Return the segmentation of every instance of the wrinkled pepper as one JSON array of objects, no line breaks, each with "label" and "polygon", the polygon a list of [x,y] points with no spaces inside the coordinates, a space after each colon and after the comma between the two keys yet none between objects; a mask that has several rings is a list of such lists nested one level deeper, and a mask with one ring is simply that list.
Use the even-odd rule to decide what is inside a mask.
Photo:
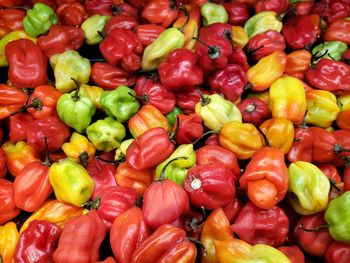
[{"label": "wrinkled pepper", "polygon": [[324,41],[340,41],[348,45],[350,45],[350,36],[349,38],[350,30],[349,32],[350,24],[350,20],[348,19],[339,19],[329,24],[326,30],[323,34],[322,37]]},{"label": "wrinkled pepper", "polygon": [[344,43],[340,41],[332,41],[330,42],[324,42],[316,46],[312,49],[312,54],[315,58],[316,55],[317,57],[318,58],[313,60],[313,63],[316,63],[319,59],[324,58],[340,61],[341,60],[343,55],[348,48],[347,49],[347,44]]},{"label": "wrinkled pepper", "polygon": [[4,225],[0,227],[0,257],[3,263],[10,263],[14,262],[14,256],[19,237],[19,234],[17,229],[17,225],[13,222],[9,222]]},{"label": "wrinkled pepper", "polygon": [[0,192],[0,212],[1,210],[0,219],[0,225],[7,223],[10,220],[14,218],[20,213],[20,209],[15,206],[14,200],[14,196],[13,183],[5,179],[1,178],[0,179],[0,187],[1,185]]},{"label": "wrinkled pepper", "polygon": [[96,14],[89,17],[81,24],[81,28],[84,32],[85,40],[88,45],[96,45],[103,41],[103,37],[97,32],[102,32],[106,24],[112,17],[110,16]]},{"label": "wrinkled pepper", "polygon": [[22,23],[23,19],[26,15],[26,11],[24,10],[19,9],[15,8],[4,8],[0,10],[0,37],[2,38],[7,34],[13,31],[22,30],[23,30],[23,25]]},{"label": "wrinkled pepper", "polygon": [[278,32],[282,31],[282,23],[278,18],[277,14],[273,11],[262,11],[249,18],[244,24],[244,28],[250,38],[260,33],[262,33],[269,30],[274,30]]},{"label": "wrinkled pepper", "polygon": [[271,111],[268,105],[263,100],[258,97],[255,97],[251,98],[246,98],[242,100],[238,107],[241,112],[242,115],[242,119],[244,123],[250,123],[256,126],[258,126],[266,120],[270,118],[271,118]]},{"label": "wrinkled pepper", "polygon": [[294,139],[293,143],[286,156],[289,161],[292,162],[300,161],[311,162],[313,158],[313,142],[314,138],[312,132],[306,127],[297,127],[295,130],[294,134]]},{"label": "wrinkled pepper", "polygon": [[340,242],[337,241],[333,241],[327,248],[325,256],[326,262],[333,263],[345,261],[345,262],[349,260],[350,260],[350,245]]},{"label": "wrinkled pepper", "polygon": [[10,116],[12,113],[17,111],[21,109],[26,102],[28,97],[22,90],[5,84],[0,84],[0,118],[1,120],[6,118]]},{"label": "wrinkled pepper", "polygon": [[59,5],[56,11],[56,14],[59,21],[61,25],[70,26],[74,26],[79,27],[87,18],[87,16],[85,8],[81,3],[75,2],[73,3],[64,3]]},{"label": "wrinkled pepper", "polygon": [[178,11],[176,7],[176,3],[174,1],[170,0],[149,0],[143,8],[141,16],[152,24],[157,24],[162,26],[165,28],[169,27],[174,21],[177,17],[178,15]]},{"label": "wrinkled pepper", "polygon": [[200,7],[202,18],[202,24],[205,26],[210,25],[216,23],[227,23],[228,19],[228,14],[224,6],[210,2],[206,2],[205,4]]}]

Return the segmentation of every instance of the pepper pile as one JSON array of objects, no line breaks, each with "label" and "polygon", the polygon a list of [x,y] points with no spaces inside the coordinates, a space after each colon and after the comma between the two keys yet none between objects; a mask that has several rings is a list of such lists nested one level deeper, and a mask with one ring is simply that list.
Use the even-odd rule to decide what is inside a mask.
[{"label": "pepper pile", "polygon": [[234,0],[228,1],[182,0],[0,0],[0,262],[112,263],[197,262],[209,263],[262,262],[296,263],[324,261],[328,263],[350,262],[350,48],[350,0],[297,1],[293,0]]}]

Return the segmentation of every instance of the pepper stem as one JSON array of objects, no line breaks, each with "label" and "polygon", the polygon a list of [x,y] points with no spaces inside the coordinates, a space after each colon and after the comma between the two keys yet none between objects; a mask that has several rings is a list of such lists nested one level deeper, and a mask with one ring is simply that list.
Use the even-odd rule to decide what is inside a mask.
[{"label": "pepper stem", "polygon": [[176,125],[175,130],[170,133],[169,136],[170,140],[174,142],[174,139],[179,130],[180,126],[180,119],[178,115],[176,115],[176,123],[175,121]]},{"label": "pepper stem", "polygon": [[109,160],[102,158],[99,156],[95,156],[95,159],[102,161],[106,163],[115,164],[113,165],[118,165],[120,162],[118,157],[118,160]]},{"label": "pepper stem", "polygon": [[90,201],[87,202],[82,205],[88,209],[88,210],[97,209],[100,207],[101,203],[101,199],[100,197],[96,197],[94,200]]},{"label": "pepper stem", "polygon": [[323,225],[313,228],[303,228],[305,227],[301,224],[300,224],[297,226],[303,230],[303,231],[310,232],[319,231],[324,229],[328,229],[328,225],[327,224]]},{"label": "pepper stem", "polygon": [[178,160],[187,160],[188,158],[189,157],[182,156],[181,157],[177,157],[173,159],[172,159],[166,163],[161,172],[159,180],[161,181],[166,179],[165,176],[165,172],[167,167],[172,163]]},{"label": "pepper stem", "polygon": [[264,140],[265,144],[265,146],[270,147],[271,146],[266,135],[265,134],[260,128],[261,127],[257,127],[258,130],[262,136]]},{"label": "pepper stem", "polygon": [[135,202],[135,206],[141,208],[143,203],[143,196],[141,196],[137,198]]},{"label": "pepper stem", "polygon": [[198,38],[196,37],[192,37],[192,39],[193,39],[200,43],[208,48],[208,54],[211,59],[215,59],[220,57],[221,56],[221,52],[219,47],[215,46],[211,46],[204,42]]},{"label": "pepper stem", "polygon": [[45,150],[46,151],[45,154],[45,161],[42,163],[46,166],[50,166],[51,164],[51,162],[49,152],[47,138],[48,137],[44,136]]},{"label": "pepper stem", "polygon": [[198,240],[194,238],[190,237],[187,237],[188,240],[194,244],[195,244],[196,247],[200,249],[203,253],[204,257],[205,256],[207,255],[207,251],[203,244]]},{"label": "pepper stem", "polygon": [[181,30],[182,34],[185,28],[189,22],[190,18],[189,12],[188,11],[184,5],[181,5],[179,9],[179,11],[183,11],[186,17],[186,20],[183,25],[179,28],[178,29],[180,32]]},{"label": "pepper stem", "polygon": [[77,87],[77,88],[72,96],[73,101],[78,101],[80,99],[79,94],[79,89],[80,87],[78,81],[73,78],[70,79],[75,83],[75,84]]},{"label": "pepper stem", "polygon": [[105,31],[97,31],[98,35],[104,39],[105,37],[106,39],[107,33]]},{"label": "pepper stem", "polygon": [[43,106],[42,101],[37,97],[35,97],[31,103],[26,105],[25,105],[18,110],[14,112],[13,112],[9,115],[12,116],[16,114],[24,111],[30,108],[34,108],[36,110],[41,110]]},{"label": "pepper stem", "polygon": [[329,181],[332,187],[333,187],[339,192],[341,192],[341,189],[338,188],[335,181],[333,179],[329,178]]},{"label": "pepper stem", "polygon": [[221,132],[217,131],[209,130],[211,131],[208,131],[203,134],[202,135],[201,137],[197,139],[193,142],[192,141],[192,145],[195,145],[196,144],[202,139],[206,136],[210,134],[218,134]]},{"label": "pepper stem", "polygon": [[342,152],[350,152],[350,149],[345,148],[338,144],[335,144],[333,150],[336,155],[340,154]]},{"label": "pepper stem", "polygon": [[81,163],[85,168],[87,164],[87,162],[89,157],[87,152],[85,151],[83,152],[79,155],[79,159]]},{"label": "pepper stem", "polygon": [[196,90],[200,97],[200,101],[202,106],[208,105],[211,101],[210,98],[203,97],[205,96],[203,94],[198,87],[195,87]]},{"label": "pepper stem", "polygon": [[149,96],[147,95],[138,96],[133,94],[130,92],[127,93],[134,98],[142,101],[146,103],[149,101]]},{"label": "pepper stem", "polygon": [[350,157],[348,156],[342,156],[342,159],[346,167],[350,167]]},{"label": "pepper stem", "polygon": [[263,46],[265,45],[262,45],[254,49],[250,49],[247,51],[248,55],[255,55],[257,51],[265,47]]}]

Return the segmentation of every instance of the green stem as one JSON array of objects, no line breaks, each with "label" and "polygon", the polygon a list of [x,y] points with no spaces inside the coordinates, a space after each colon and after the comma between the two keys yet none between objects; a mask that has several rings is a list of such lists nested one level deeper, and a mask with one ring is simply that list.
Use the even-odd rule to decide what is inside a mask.
[{"label": "green stem", "polygon": [[265,134],[260,128],[261,127],[257,127],[258,130],[262,136],[264,140],[265,144],[265,146],[270,147],[271,146],[266,135]]},{"label": "green stem", "polygon": [[335,144],[333,150],[336,155],[340,154],[342,152],[350,152],[350,149],[345,148],[338,144]]},{"label": "green stem", "polygon": [[161,172],[159,180],[160,181],[167,179],[165,177],[165,173],[166,169],[171,163],[176,161],[179,160],[186,160],[189,158],[184,156],[183,156],[181,157],[177,157],[173,159],[172,159],[166,163]]},{"label": "green stem", "polygon": [[192,37],[192,39],[193,39],[200,43],[208,48],[208,54],[211,59],[215,59],[220,57],[221,55],[221,51],[219,47],[215,46],[211,46],[204,42],[198,38],[196,37]]},{"label": "green stem", "polygon": [[96,197],[93,201],[89,201],[83,204],[84,207],[90,210],[95,209],[97,210],[100,206],[101,204],[101,199],[100,197]]},{"label": "green stem", "polygon": [[127,93],[134,98],[142,101],[146,103],[149,101],[149,96],[147,95],[138,96],[133,94],[130,92]]},{"label": "green stem", "polygon": [[195,87],[196,90],[200,97],[201,106],[203,106],[207,105],[211,102],[210,98],[203,97],[205,96],[203,94],[198,87]]},{"label": "green stem", "polygon": [[85,151],[83,152],[79,155],[79,159],[82,165],[85,167],[87,166],[88,159],[89,157],[87,152]]},{"label": "green stem", "polygon": [[16,114],[24,111],[30,108],[34,108],[36,110],[41,110],[43,106],[42,102],[39,98],[35,97],[31,103],[26,105],[25,105],[18,110],[14,112],[13,112],[9,115],[12,116]]},{"label": "green stem", "polygon": [[51,162],[49,152],[47,138],[48,137],[44,136],[45,150],[46,151],[45,160],[43,163],[44,165],[49,166],[51,165]]},{"label": "green stem", "polygon": [[199,249],[203,252],[203,256],[206,256],[207,255],[207,251],[203,244],[198,240],[194,238],[190,237],[187,237],[187,238],[190,242],[194,243],[197,248],[201,248]]},{"label": "green stem", "polygon": [[328,229],[328,225],[327,224],[319,226],[319,227],[312,228],[306,229],[308,228],[303,228],[305,227],[301,224],[300,224],[297,226],[303,230],[303,231],[310,232],[319,231],[324,229]]},{"label": "green stem", "polygon": [[78,81],[73,78],[70,79],[75,83],[75,84],[77,88],[72,96],[73,101],[78,101],[80,100],[79,93],[79,89],[80,87]]},{"label": "green stem", "polygon": [[192,141],[192,145],[195,145],[196,144],[202,139],[206,136],[210,134],[220,134],[220,133],[219,131],[215,131],[209,130],[211,131],[208,131],[203,134],[202,135],[202,136],[193,142]]}]

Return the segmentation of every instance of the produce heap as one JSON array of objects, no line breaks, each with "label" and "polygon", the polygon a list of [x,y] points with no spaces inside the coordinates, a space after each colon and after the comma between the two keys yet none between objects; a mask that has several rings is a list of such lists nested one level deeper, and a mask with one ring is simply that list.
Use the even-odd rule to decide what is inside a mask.
[{"label": "produce heap", "polygon": [[213,263],[258,262],[350,262],[350,55],[350,0],[294,1],[281,0],[183,1],[161,0],[30,0],[0,0],[0,118],[1,122],[0,175],[0,262],[116,263],[193,262]]}]

